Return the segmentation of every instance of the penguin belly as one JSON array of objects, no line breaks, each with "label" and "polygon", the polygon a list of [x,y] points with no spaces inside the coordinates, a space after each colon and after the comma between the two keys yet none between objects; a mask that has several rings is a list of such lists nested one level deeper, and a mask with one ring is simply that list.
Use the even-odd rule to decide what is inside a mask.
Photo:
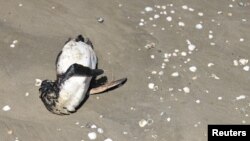
[{"label": "penguin belly", "polygon": [[71,40],[73,41],[70,41],[63,47],[62,52],[58,60],[57,65],[57,74],[61,74],[65,73],[70,66],[75,63],[88,67],[95,70],[97,62],[97,58],[91,46],[83,42],[78,42]]},{"label": "penguin belly", "polygon": [[88,90],[90,84],[91,78],[92,77],[81,77],[76,76],[72,77],[66,81],[64,83],[61,87],[58,100],[60,104],[59,106],[64,109],[66,108],[68,111],[73,112],[74,112],[77,107],[79,106],[86,96],[86,94]]},{"label": "penguin belly", "polygon": [[[71,65],[76,63],[80,65],[94,69],[96,68],[97,60],[97,58],[91,46],[85,43],[80,41],[77,42],[73,40],[71,41],[70,41],[63,47],[62,52],[58,59],[57,66],[57,74],[61,75],[65,73]],[[61,108],[66,109],[70,112],[74,112],[75,110],[80,104],[86,96],[86,94],[89,88],[90,82],[92,78],[93,77],[87,76],[74,76],[72,77],[71,77],[61,84],[60,88],[58,101],[60,104],[58,105],[60,110]]]}]

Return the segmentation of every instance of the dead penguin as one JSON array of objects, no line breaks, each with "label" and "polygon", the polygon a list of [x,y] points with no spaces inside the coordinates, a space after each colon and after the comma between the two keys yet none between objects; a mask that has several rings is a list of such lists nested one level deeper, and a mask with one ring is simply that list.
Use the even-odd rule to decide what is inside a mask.
[{"label": "dead penguin", "polygon": [[57,78],[55,81],[45,80],[43,81],[39,90],[41,94],[40,97],[42,101],[48,110],[53,113],[61,115],[65,114],[69,114],[75,112],[76,110],[81,104],[88,95],[89,94],[94,94],[103,92],[121,85],[125,83],[127,79],[125,78],[107,83],[98,87],[94,88],[90,88],[89,89],[92,77],[95,77],[102,74],[103,70],[96,68],[97,64],[97,58],[90,41],[83,38],[82,35],[78,35],[76,39],[69,39],[65,44],[62,50],[58,55],[56,60],[56,64]]}]

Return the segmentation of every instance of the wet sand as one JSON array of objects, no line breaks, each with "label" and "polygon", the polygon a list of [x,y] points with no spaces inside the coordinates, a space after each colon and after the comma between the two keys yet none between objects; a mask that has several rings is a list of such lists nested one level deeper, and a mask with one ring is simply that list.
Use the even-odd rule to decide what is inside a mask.
[{"label": "wet sand", "polygon": [[[250,124],[250,104],[249,93],[250,89],[248,85],[249,80],[250,38],[250,1],[244,0],[214,0],[208,1],[204,0],[176,1],[155,1],[151,0],[139,1],[118,0],[114,1],[91,0],[55,1],[48,0],[42,1],[34,1],[30,0],[20,1],[0,1],[0,74],[1,78],[0,93],[0,140],[7,141],[17,140],[22,141],[89,141],[88,133],[95,132],[97,136],[96,141],[102,141],[109,138],[115,141],[165,141],[169,140],[176,141],[202,141],[207,139],[207,124]],[[68,116],[58,116],[48,112],[39,98],[38,87],[35,86],[35,79],[55,79],[55,59],[68,37],[74,37],[79,34],[87,37],[92,41],[99,60],[99,68],[104,69],[106,75],[110,81],[127,76],[128,80],[124,86],[104,94],[91,96],[77,112]],[[96,22],[98,17],[105,18],[103,23]],[[6,104],[10,107],[9,111],[1,110]],[[155,44],[149,48],[144,47],[148,44]],[[19,41],[12,45],[14,40]],[[173,73],[178,74],[174,78]]]}]

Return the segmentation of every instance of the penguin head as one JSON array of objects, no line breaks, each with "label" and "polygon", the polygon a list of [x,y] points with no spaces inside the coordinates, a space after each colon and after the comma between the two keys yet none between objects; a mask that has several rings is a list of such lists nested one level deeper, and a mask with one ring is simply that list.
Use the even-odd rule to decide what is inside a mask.
[{"label": "penguin head", "polygon": [[57,101],[58,97],[59,90],[57,85],[56,82],[55,82],[48,80],[44,80],[41,85],[39,89],[40,95],[41,93],[40,97],[43,102],[45,106],[49,111],[53,111],[53,110],[56,106]]}]

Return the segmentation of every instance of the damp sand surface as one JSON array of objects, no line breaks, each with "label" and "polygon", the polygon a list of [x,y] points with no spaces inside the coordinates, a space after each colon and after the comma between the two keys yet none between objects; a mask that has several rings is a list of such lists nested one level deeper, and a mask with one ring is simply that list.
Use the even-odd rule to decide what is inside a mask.
[{"label": "damp sand surface", "polygon": [[[207,124],[249,124],[250,105],[249,92],[250,40],[250,3],[246,0],[215,0],[205,1],[191,0],[187,2],[183,1],[160,1],[147,0],[143,1],[113,0],[74,0],[70,1],[64,0],[55,2],[51,0],[41,1],[26,0],[24,1],[0,1],[0,74],[1,78],[0,93],[0,140],[7,141],[35,141],[87,141],[91,140],[102,141],[161,141],[170,140],[174,141],[185,140],[199,141],[207,139]],[[106,75],[110,81],[127,76],[128,80],[124,86],[100,95],[91,96],[77,112],[68,116],[58,116],[48,112],[39,98],[38,85],[45,79],[55,79],[55,61],[57,55],[69,37],[76,37],[79,33],[88,38],[92,41],[99,60],[99,68],[104,69]]]}]

